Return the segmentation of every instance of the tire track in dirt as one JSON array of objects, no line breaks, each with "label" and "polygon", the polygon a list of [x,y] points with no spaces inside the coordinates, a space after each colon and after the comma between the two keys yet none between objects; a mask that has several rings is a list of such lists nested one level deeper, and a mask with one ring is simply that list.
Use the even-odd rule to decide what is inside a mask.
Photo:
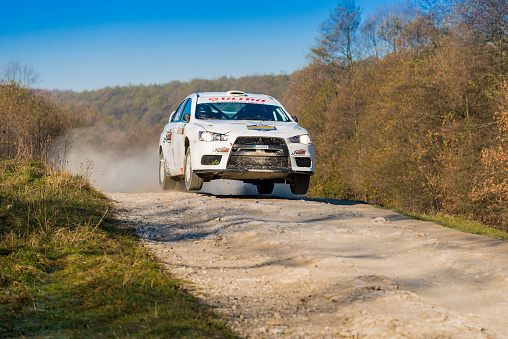
[{"label": "tire track in dirt", "polygon": [[119,217],[136,228],[145,245],[156,254],[173,275],[188,281],[189,288],[224,317],[231,328],[247,337],[306,337],[437,338],[508,338],[508,243],[447,229],[430,223],[413,220],[389,211],[377,209],[367,205],[333,201],[294,200],[272,197],[247,196],[227,197],[179,192],[166,193],[121,193],[109,194],[118,207]]}]

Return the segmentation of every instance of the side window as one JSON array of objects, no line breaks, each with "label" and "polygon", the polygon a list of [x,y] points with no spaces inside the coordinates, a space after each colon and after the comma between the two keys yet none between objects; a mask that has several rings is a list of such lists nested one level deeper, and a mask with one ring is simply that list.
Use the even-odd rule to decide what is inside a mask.
[{"label": "side window", "polygon": [[290,121],[287,115],[288,114],[285,114],[282,108],[278,107],[274,109],[273,113],[274,113],[276,117],[276,121],[282,121],[286,122]]},{"label": "side window", "polygon": [[174,114],[172,119],[171,122],[180,121],[180,118],[182,114],[182,109],[185,104],[187,100],[184,100],[178,107]]},{"label": "side window", "polygon": [[188,114],[190,115],[191,113],[192,101],[193,100],[189,98],[183,110],[182,117],[182,119],[184,114]]}]

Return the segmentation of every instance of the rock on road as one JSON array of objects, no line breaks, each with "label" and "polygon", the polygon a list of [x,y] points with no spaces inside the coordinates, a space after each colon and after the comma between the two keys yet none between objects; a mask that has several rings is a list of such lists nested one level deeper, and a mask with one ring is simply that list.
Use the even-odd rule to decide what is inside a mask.
[{"label": "rock on road", "polygon": [[331,338],[341,337],[398,338],[508,338],[508,243],[447,229],[431,223],[413,220],[392,212],[365,205],[334,200],[320,201],[309,199],[294,200],[274,197],[248,196],[230,197],[182,192],[164,193],[109,193],[117,207],[119,217],[136,228],[145,246],[152,250],[173,275],[187,281],[189,288],[222,316],[231,328],[246,337]]}]

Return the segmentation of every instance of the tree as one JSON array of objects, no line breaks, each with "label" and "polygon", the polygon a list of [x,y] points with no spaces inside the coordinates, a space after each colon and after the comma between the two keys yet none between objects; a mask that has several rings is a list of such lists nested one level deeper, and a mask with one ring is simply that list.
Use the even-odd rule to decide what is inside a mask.
[{"label": "tree", "polygon": [[21,60],[11,59],[2,67],[0,67],[0,80],[3,80],[7,82],[13,81],[15,82],[19,82],[30,87],[39,82],[39,73],[29,64],[25,63]]},{"label": "tree", "polygon": [[330,18],[322,23],[320,27],[320,35],[317,47],[312,49],[312,57],[317,61],[328,63],[334,62],[339,64],[343,64],[349,67],[358,54],[358,33],[361,17],[361,8],[356,6],[355,0],[339,0],[336,8],[330,13]]},{"label": "tree", "polygon": [[380,58],[379,57],[379,38],[377,33],[378,27],[378,20],[374,15],[370,15],[366,20],[364,24],[362,25],[361,30],[366,48],[369,52],[373,52],[376,59]]},{"label": "tree", "polygon": [[360,29],[362,36],[362,41],[366,48],[366,56],[373,56],[378,59],[384,56],[388,53],[392,53],[400,51],[420,51],[430,44],[434,44],[442,38],[446,31],[447,14],[450,10],[449,0],[417,0],[411,1],[409,0],[386,7],[382,7],[369,16],[363,23]]},{"label": "tree", "polygon": [[408,44],[403,33],[408,24],[418,17],[418,13],[411,1],[398,3],[392,6],[380,9],[376,14],[378,18],[377,32],[380,39],[385,42],[391,52],[396,52],[399,50],[407,49]]},{"label": "tree", "polygon": [[0,157],[38,158],[43,159],[48,155],[53,141],[62,134],[70,127],[72,122],[70,112],[62,108],[54,103],[50,93],[34,90],[12,81],[8,83],[0,83]]},{"label": "tree", "polygon": [[503,102],[499,112],[495,116],[495,122],[498,130],[494,132],[496,136],[492,144],[483,150],[480,160],[482,167],[476,178],[476,185],[471,193],[473,200],[480,205],[483,210],[481,216],[484,221],[501,229],[508,231],[508,110],[506,106],[508,103],[508,87],[505,83],[504,88],[505,93]]},{"label": "tree", "polygon": [[480,42],[485,44],[489,44],[506,49],[508,42],[508,0],[462,0],[457,2],[458,19],[462,22],[466,24],[468,30],[471,30],[475,39]]}]

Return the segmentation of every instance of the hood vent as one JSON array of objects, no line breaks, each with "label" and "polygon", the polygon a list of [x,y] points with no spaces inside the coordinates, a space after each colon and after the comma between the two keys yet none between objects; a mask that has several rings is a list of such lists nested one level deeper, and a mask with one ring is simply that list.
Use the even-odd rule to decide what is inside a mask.
[{"label": "hood vent", "polygon": [[245,96],[245,93],[242,91],[231,90],[227,92],[227,95],[232,96]]}]

